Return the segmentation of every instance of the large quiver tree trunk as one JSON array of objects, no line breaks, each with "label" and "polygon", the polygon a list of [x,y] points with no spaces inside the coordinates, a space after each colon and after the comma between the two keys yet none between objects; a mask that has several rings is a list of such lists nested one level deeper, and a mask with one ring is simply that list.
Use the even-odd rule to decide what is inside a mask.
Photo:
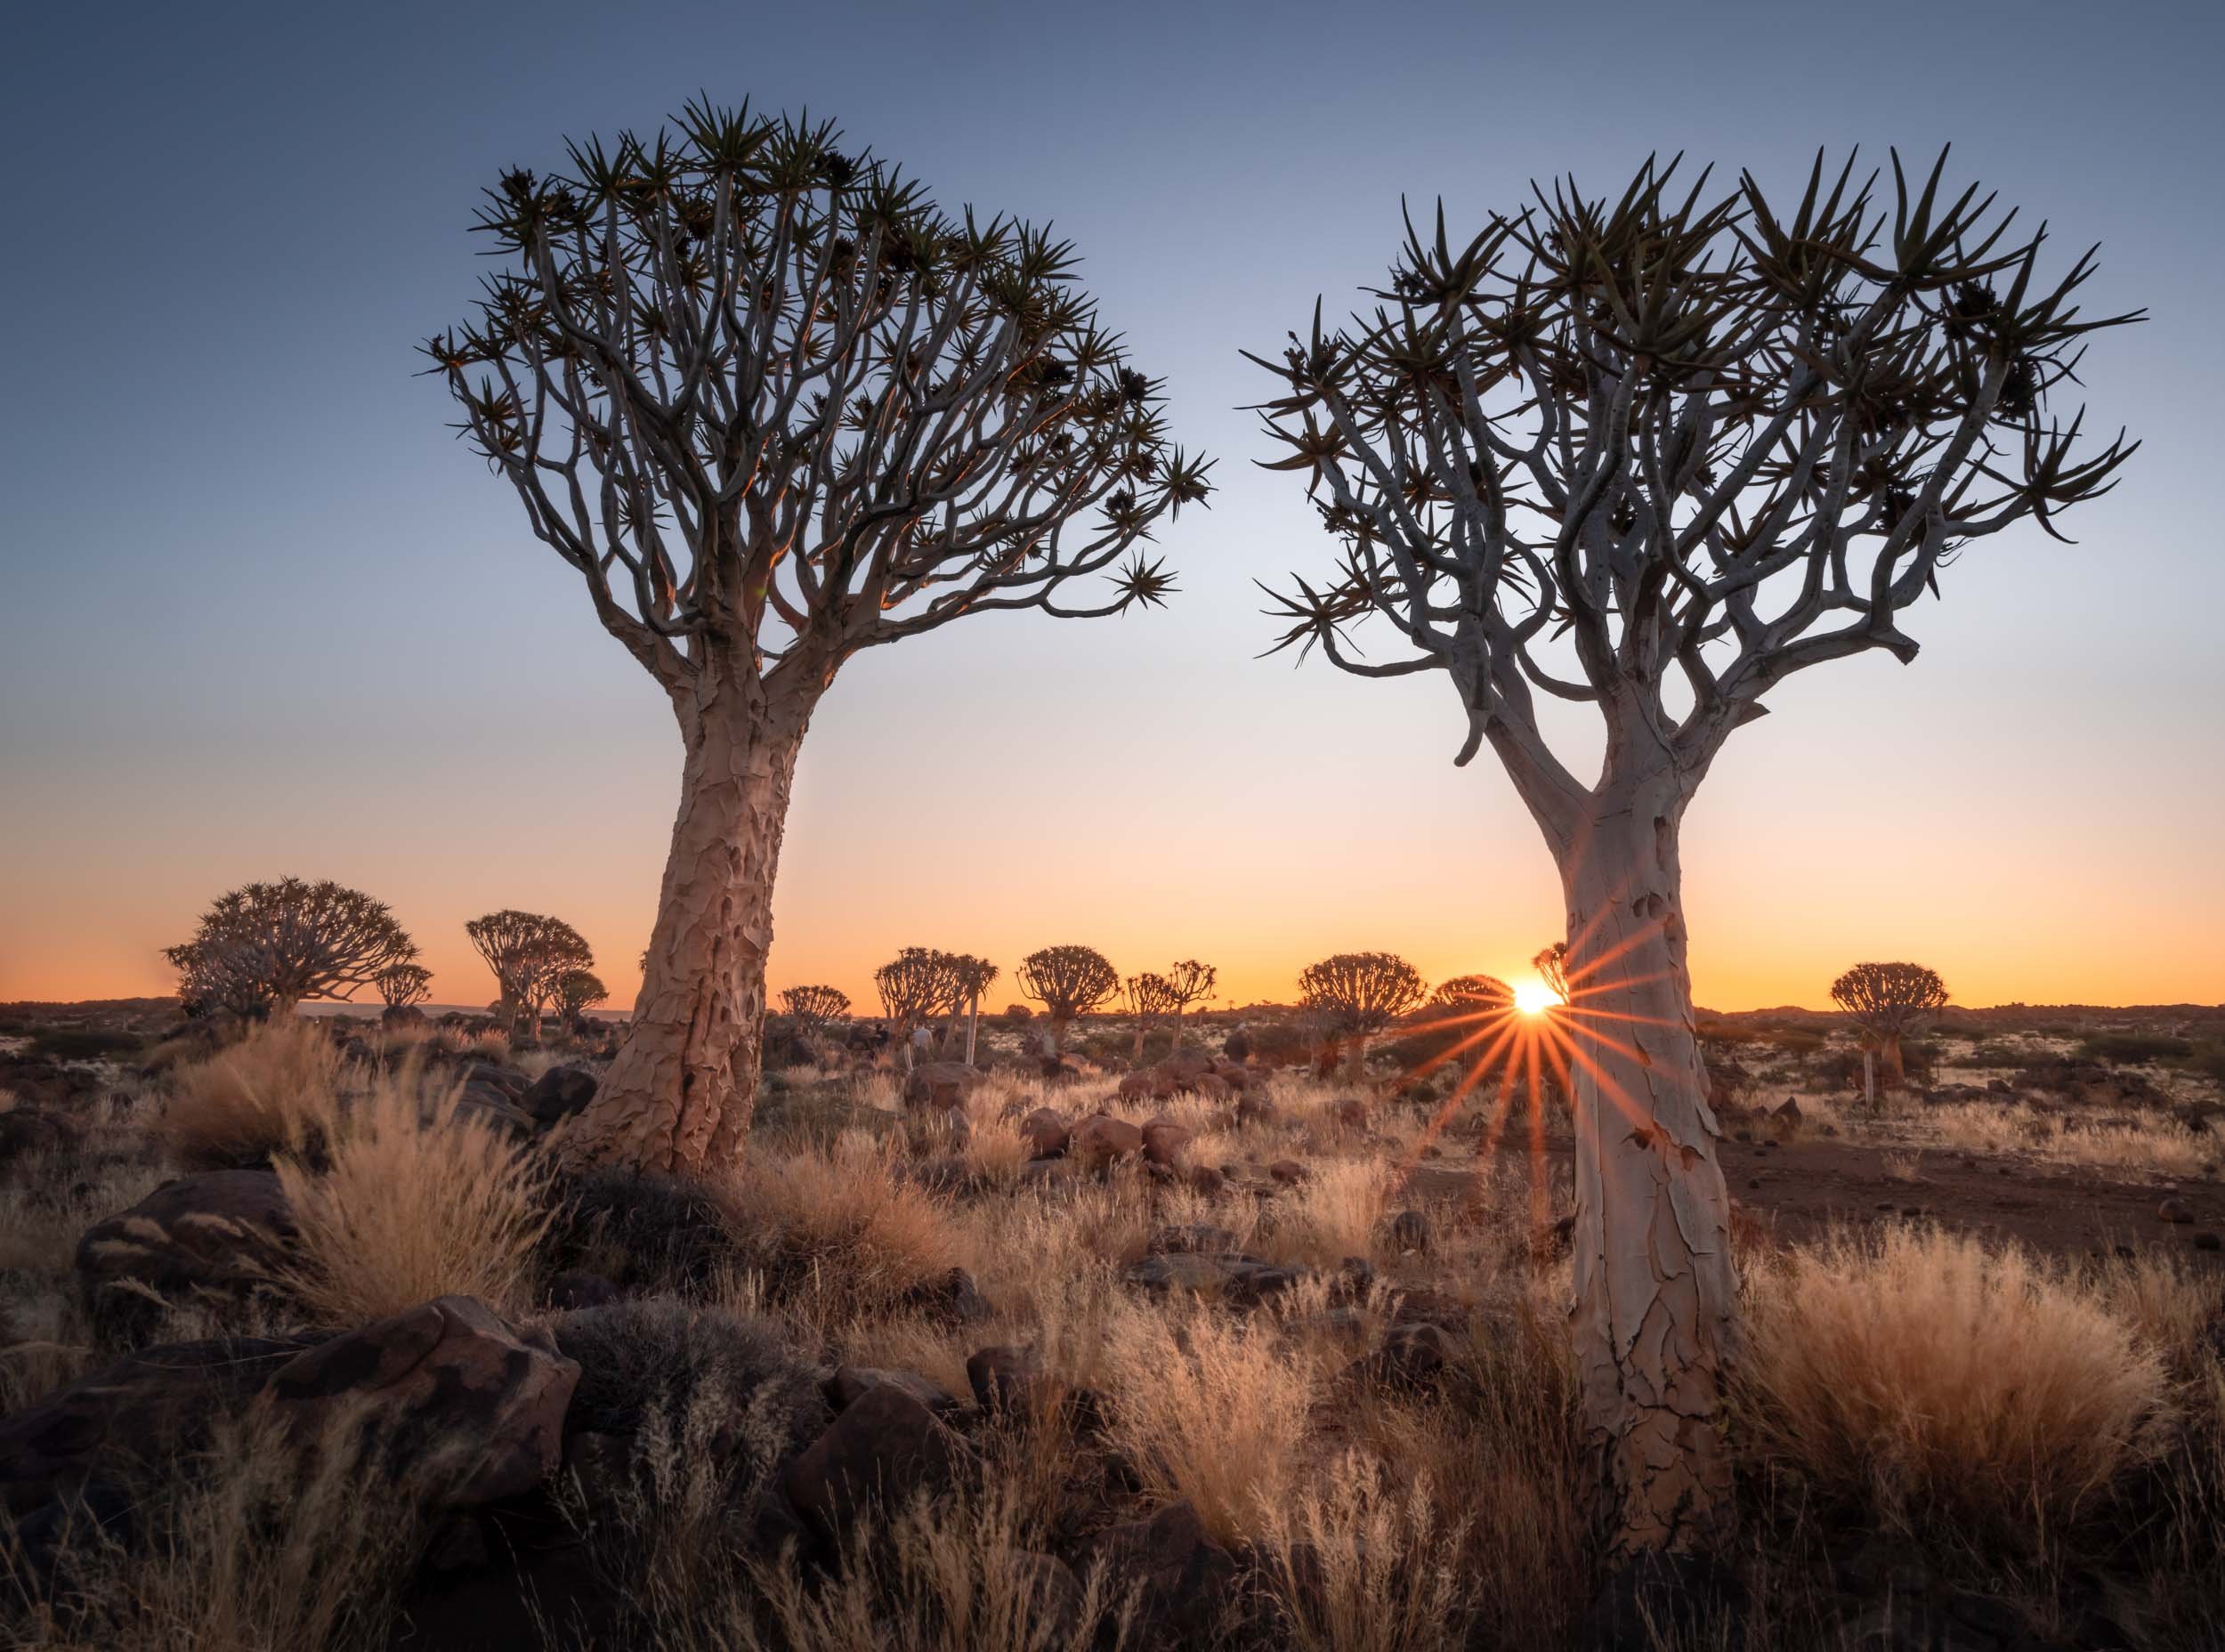
[{"label": "large quiver tree trunk", "polygon": [[1706,1098],[1706,1078],[1693,1025],[1677,830],[1689,790],[1671,773],[1604,783],[1561,860],[1568,919],[1572,1054],[1577,1138],[1574,1342],[1607,1526],[1617,1555],[1701,1548],[1721,1533],[1731,1515],[1731,1475],[1720,1421],[1723,1367],[1736,1332],[1736,1284],[1729,1247],[1729,1202],[1716,1152],[1720,1130]]},{"label": "large quiver tree trunk", "polygon": [[794,772],[811,708],[769,701],[748,676],[706,672],[700,688],[676,698],[686,749],[681,798],[642,985],[627,1032],[595,1099],[581,1116],[565,1152],[570,1164],[616,1163],[659,1173],[716,1171],[739,1161],[749,1126],[761,1069],[766,959],[773,937],[772,899]]}]

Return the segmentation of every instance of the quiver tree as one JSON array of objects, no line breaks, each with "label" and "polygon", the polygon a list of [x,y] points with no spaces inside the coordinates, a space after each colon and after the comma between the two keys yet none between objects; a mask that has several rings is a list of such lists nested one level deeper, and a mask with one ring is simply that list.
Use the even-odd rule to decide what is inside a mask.
[{"label": "quiver tree", "polygon": [[610,995],[607,986],[590,968],[578,968],[566,970],[555,978],[551,987],[551,999],[560,1017],[567,1026],[576,1026],[583,1020],[585,1012],[589,1007],[608,1001]]},{"label": "quiver tree", "polygon": [[241,1013],[287,1014],[303,1000],[320,999],[348,1000],[392,966],[413,960],[418,950],[384,902],[332,882],[287,878],[273,883],[252,883],[217,897],[187,943],[166,949],[165,956],[180,972],[180,993],[190,1009],[217,1008]]},{"label": "quiver tree", "polygon": [[1410,963],[1386,952],[1336,954],[1305,968],[1299,977],[1301,1001],[1325,1038],[1346,1040],[1354,1077],[1363,1073],[1369,1038],[1420,1003],[1428,991],[1427,984]]},{"label": "quiver tree", "polygon": [[823,1034],[829,1023],[848,1014],[852,1003],[847,995],[831,985],[816,984],[789,988],[781,994],[783,1008],[795,1025],[797,1035],[805,1040],[816,1040]]},{"label": "quiver tree", "polygon": [[1175,1049],[1180,1049],[1182,1015],[1189,1004],[1209,999],[1217,984],[1217,971],[1214,967],[1193,960],[1184,960],[1174,963],[1164,978],[1173,1000],[1172,1009],[1173,1019],[1172,1038]]},{"label": "quiver tree", "polygon": [[1874,1101],[1878,1066],[1881,1065],[1888,1088],[1901,1082],[1903,1065],[1901,1041],[1905,1034],[1919,1030],[1948,1002],[1948,989],[1940,976],[1930,968],[1907,962],[1873,963],[1858,963],[1836,979],[1829,991],[1833,1000],[1853,1018],[1864,1034],[1865,1100]]},{"label": "quiver tree", "polygon": [[1085,945],[1059,945],[1042,949],[1025,957],[1019,968],[1016,979],[1024,994],[1043,1004],[1048,1024],[1042,1047],[1047,1057],[1055,1057],[1063,1052],[1065,1032],[1076,1017],[1100,1010],[1121,991],[1121,976],[1102,954]]},{"label": "quiver tree", "polygon": [[1535,954],[1531,960],[1532,966],[1546,986],[1565,1003],[1570,1000],[1570,988],[1567,972],[1569,948],[1566,941],[1553,942]]},{"label": "quiver tree", "polygon": [[1514,1008],[1514,992],[1505,982],[1486,974],[1471,974],[1452,977],[1436,986],[1425,1008],[1432,1019],[1502,1013]]},{"label": "quiver tree", "polygon": [[397,1009],[411,1008],[430,999],[432,973],[426,967],[411,962],[391,964],[374,977],[372,986],[385,1007]]},{"label": "quiver tree", "polygon": [[505,908],[465,922],[467,935],[495,976],[498,989],[498,1013],[511,1034],[538,1040],[541,1012],[554,993],[558,981],[571,971],[591,969],[594,960],[589,944],[569,924],[553,917]]},{"label": "quiver tree", "polygon": [[909,1071],[912,1057],[910,1034],[950,1003],[958,986],[954,956],[933,948],[908,947],[901,950],[896,958],[875,971],[875,983],[886,1017],[894,1024],[902,1065]]},{"label": "quiver tree", "polygon": [[[1648,164],[1618,199],[1586,198],[1571,181],[1462,243],[1412,227],[1371,310],[1331,332],[1320,321],[1264,367],[1281,382],[1263,419],[1341,548],[1335,570],[1279,597],[1291,644],[1363,676],[1444,671],[1467,726],[1456,763],[1490,743],[1559,862],[1566,918],[1577,1105],[1576,1337],[1586,1413],[1617,1554],[1690,1546],[1728,1511],[1719,1375],[1736,1310],[1726,1198],[1693,1031],[1678,846],[1683,813],[1730,731],[1764,714],[1766,695],[1797,671],[1875,648],[1913,660],[1908,619],[1960,547],[2029,517],[2052,533],[2063,511],[2105,490],[2130,450],[2121,436],[2092,451],[2053,409],[2090,331],[2132,318],[2081,319],[2075,298],[2094,266],[2089,253],[2051,286],[2039,270],[2044,231],[2014,241],[1993,197],[1941,192],[1944,160],[1913,188],[1894,159],[1889,207],[1869,180],[1816,168],[1789,214],[1746,174],[1733,189],[1670,193],[1671,172]],[[1537,694],[1593,707],[1605,729],[1598,781],[1583,783],[1541,735]],[[1348,628],[1372,620],[1394,646],[1362,654]]]},{"label": "quiver tree", "polygon": [[949,959],[951,983],[950,1015],[944,1039],[945,1059],[956,1051],[959,1018],[962,1016],[967,1019],[963,1059],[968,1065],[974,1063],[980,999],[999,974],[999,967],[986,960],[960,953]]},{"label": "quiver tree", "polygon": [[850,656],[976,612],[1034,608],[1061,618],[1105,617],[1165,596],[1172,578],[1137,549],[1162,520],[1207,495],[1206,465],[1169,444],[1155,382],[1131,364],[1074,282],[1075,252],[1044,231],[1003,218],[947,217],[889,164],[841,150],[837,130],[695,102],[658,134],[571,143],[560,173],[506,172],[477,221],[504,260],[471,320],[423,346],[453,396],[472,447],[517,490],[530,527],[583,581],[597,618],[666,692],[684,737],[681,798],[643,983],[626,1041],[567,1151],[660,1170],[732,1162],[745,1139],[758,1074],[773,879],[797,753],[814,708]]},{"label": "quiver tree", "polygon": [[1129,1010],[1135,1022],[1132,1058],[1141,1061],[1149,1024],[1177,1009],[1177,1002],[1173,986],[1167,977],[1151,972],[1127,977],[1124,984]]}]

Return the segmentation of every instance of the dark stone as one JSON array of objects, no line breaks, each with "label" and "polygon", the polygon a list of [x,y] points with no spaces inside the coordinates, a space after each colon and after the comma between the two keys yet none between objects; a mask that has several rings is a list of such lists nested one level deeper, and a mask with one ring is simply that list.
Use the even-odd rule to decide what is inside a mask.
[{"label": "dark stone", "polygon": [[1039,1353],[1032,1347],[994,1345],[976,1350],[966,1362],[968,1381],[978,1405],[991,1413],[1038,1414],[1044,1409],[1050,1385]]},{"label": "dark stone", "polygon": [[968,1468],[971,1454],[964,1440],[917,1400],[892,1387],[883,1386],[865,1394],[844,1410],[827,1430],[791,1463],[782,1479],[789,1498],[808,1526],[824,1538],[839,1543],[869,1508],[901,1506],[915,1496],[936,1497],[953,1490]]},{"label": "dark stone", "polygon": [[891,1388],[939,1414],[962,1410],[965,1402],[926,1376],[907,1371],[843,1365],[836,1370],[827,1384],[828,1399],[837,1413],[882,1388]]},{"label": "dark stone", "polygon": [[1207,1535],[1194,1509],[1185,1502],[1169,1506],[1148,1518],[1108,1527],[1086,1546],[1086,1566],[1103,1570],[1113,1599],[1134,1599],[1130,1645],[1157,1652],[1213,1645],[1235,1610],[1242,1573],[1234,1557]]},{"label": "dark stone", "polygon": [[153,1323],[160,1309],[134,1291],[116,1288],[123,1282],[146,1286],[168,1300],[239,1300],[270,1289],[271,1274],[286,1261],[297,1230],[276,1173],[259,1170],[226,1170],[196,1173],[164,1183],[134,1206],[86,1229],[77,1249],[74,1267],[98,1324],[111,1330],[128,1330]]},{"label": "dark stone", "polygon": [[619,1300],[622,1293],[612,1282],[598,1275],[582,1270],[568,1270],[559,1274],[551,1281],[547,1294],[548,1307],[565,1311],[599,1307]]},{"label": "dark stone", "polygon": [[272,1375],[267,1389],[275,1414],[295,1435],[313,1438],[336,1422],[361,1423],[367,1444],[397,1477],[432,1474],[439,1483],[424,1488],[444,1508],[466,1508],[530,1490],[560,1462],[563,1422],[580,1368],[561,1355],[546,1330],[518,1331],[473,1298],[448,1295],[333,1340],[297,1356]]},{"label": "dark stone", "polygon": [[519,1103],[538,1126],[546,1129],[583,1111],[594,1100],[599,1086],[598,1077],[592,1070],[576,1064],[550,1068],[523,1093]]},{"label": "dark stone", "polygon": [[1421,1211],[1409,1209],[1399,1212],[1392,1218],[1389,1232],[1392,1245],[1403,1253],[1427,1253],[1431,1248],[1432,1235],[1428,1219]]}]

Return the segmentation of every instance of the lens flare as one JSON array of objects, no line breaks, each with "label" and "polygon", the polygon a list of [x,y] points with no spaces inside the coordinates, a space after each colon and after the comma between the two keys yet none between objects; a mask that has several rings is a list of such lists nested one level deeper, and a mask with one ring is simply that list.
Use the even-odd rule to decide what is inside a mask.
[{"label": "lens flare", "polygon": [[1513,988],[1515,1008],[1525,1016],[1538,1016],[1560,1004],[1563,1000],[1552,989],[1541,981],[1530,981],[1517,984]]}]

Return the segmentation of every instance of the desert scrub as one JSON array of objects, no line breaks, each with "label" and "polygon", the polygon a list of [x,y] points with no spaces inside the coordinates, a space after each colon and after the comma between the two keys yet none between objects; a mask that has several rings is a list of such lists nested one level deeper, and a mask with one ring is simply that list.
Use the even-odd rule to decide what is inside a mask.
[{"label": "desert scrub", "polygon": [[1886,1526],[1930,1543],[2034,1559],[2132,1470],[2156,1458],[2170,1438],[2173,1389],[2162,1356],[2095,1288],[2027,1254],[1934,1229],[1897,1226],[1869,1236],[1841,1235],[1754,1268],[1749,1276],[1749,1348],[1736,1372],[1747,1449],[1795,1474],[1827,1498],[1861,1508]]},{"label": "desert scrub", "polygon": [[343,1056],[332,1039],[313,1021],[291,1017],[252,1027],[241,1040],[204,1060],[179,1066],[173,1077],[173,1095],[158,1127],[160,1137],[180,1164],[197,1170],[266,1164],[280,1154],[305,1154],[320,1150],[336,1124],[343,1106]]},{"label": "desert scrub", "polygon": [[528,1308],[536,1248],[549,1224],[548,1170],[538,1154],[482,1119],[458,1112],[461,1084],[428,1090],[413,1072],[379,1076],[349,1108],[344,1123],[317,1165],[282,1157],[275,1167],[299,1229],[298,1262],[287,1267],[278,1283],[322,1324],[350,1326],[389,1316],[444,1294],[473,1295],[506,1315]]}]

